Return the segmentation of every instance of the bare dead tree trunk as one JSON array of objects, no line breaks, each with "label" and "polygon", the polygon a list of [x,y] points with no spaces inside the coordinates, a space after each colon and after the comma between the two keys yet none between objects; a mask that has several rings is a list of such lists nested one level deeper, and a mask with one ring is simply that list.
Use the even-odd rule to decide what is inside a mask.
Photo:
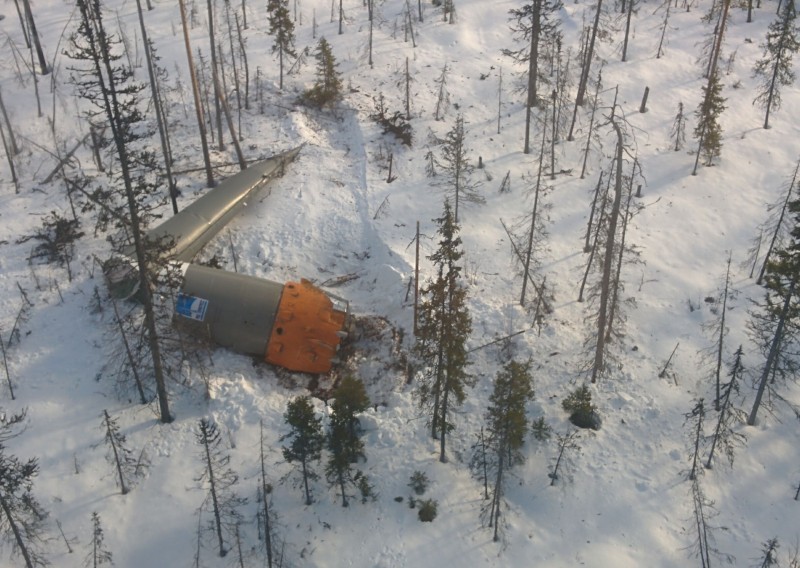
[{"label": "bare dead tree trunk", "polygon": [[14,135],[12,126],[8,116],[7,110],[2,97],[2,93],[0,90],[0,112],[2,112],[3,118],[8,129],[8,137],[10,144],[10,150],[13,155],[17,155],[21,150],[17,143],[16,138]]},{"label": "bare dead tree trunk", "polygon": [[597,342],[593,364],[591,382],[596,383],[598,376],[603,372],[606,343],[606,331],[608,315],[608,308],[611,292],[611,272],[614,255],[615,237],[620,210],[622,191],[622,182],[623,138],[620,126],[615,122],[611,122],[617,134],[615,193],[608,225],[606,241],[606,248],[603,260],[603,270],[600,294],[600,303],[597,321]]},{"label": "bare dead tree trunk", "polygon": [[3,363],[6,376],[7,383],[9,390],[11,399],[15,401],[15,395],[7,358],[7,353],[5,347],[4,341],[2,339],[2,331],[0,331],[0,351],[2,351]]},{"label": "bare dead tree trunk", "polygon": [[123,474],[122,468],[115,439],[111,431],[111,420],[106,409],[103,410],[104,417],[104,424],[106,428],[106,435],[112,449],[113,454],[122,494],[124,495],[128,493],[128,488],[125,482],[125,478]]},{"label": "bare dead tree trunk", "polygon": [[625,241],[630,214],[630,206],[633,195],[633,191],[632,184],[637,162],[635,160],[629,188],[625,212],[622,219],[622,229],[620,238],[619,249],[613,284],[612,296],[609,308],[609,313],[606,337],[606,341],[611,341],[615,317],[617,313],[619,301],[619,294],[621,271],[623,263],[625,248]]},{"label": "bare dead tree trunk", "polygon": [[222,152],[224,145],[222,127],[222,112],[220,107],[221,95],[219,88],[219,84],[216,48],[216,40],[214,30],[213,0],[207,0],[207,6],[209,25],[209,39],[211,54],[211,60],[212,78],[215,95],[214,97],[216,125],[218,137],[218,149]]},{"label": "bare dead tree trunk", "polygon": [[520,305],[524,307],[526,290],[530,268],[531,259],[538,212],[538,207],[540,194],[544,154],[546,127],[542,128],[542,139],[540,151],[536,184],[535,188],[533,209],[531,215],[531,222],[524,265],[523,282],[520,301]]},{"label": "bare dead tree trunk", "polygon": [[627,51],[629,39],[629,35],[632,16],[634,0],[628,0],[628,8],[626,20],[626,25],[623,45],[621,61],[623,62],[627,62]]},{"label": "bare dead tree trunk", "polygon": [[[23,34],[24,40],[27,48],[31,48],[32,46],[28,32],[28,27],[25,21],[25,18],[19,4],[19,0],[14,0],[15,5],[18,16]],[[31,71],[35,73],[35,69]]]},{"label": "bare dead tree trunk", "polygon": [[573,135],[577,112],[577,107],[582,106],[584,102],[585,93],[587,86],[589,74],[593,57],[594,47],[599,26],[600,17],[602,6],[602,0],[598,0],[596,12],[587,50],[584,56],[583,66],[580,77],[573,116],[568,137],[569,142],[574,140]]},{"label": "bare dead tree trunk", "polygon": [[233,144],[236,152],[239,165],[241,171],[245,170],[248,166],[241,149],[231,115],[229,107],[223,93],[222,89],[218,88],[216,90],[220,98],[219,101],[223,109],[230,132]]},{"label": "bare dead tree trunk", "polygon": [[716,366],[715,371],[715,387],[716,391],[715,402],[715,410],[720,411],[720,391],[722,359],[725,334],[726,313],[730,282],[730,269],[732,253],[729,253],[729,257],[727,261],[726,273],[724,285],[720,321],[720,328],[717,340]]},{"label": "bare dead tree trunk", "polygon": [[147,400],[145,394],[141,378],[139,375],[138,364],[133,355],[133,352],[127,338],[118,309],[115,299],[111,296],[111,301],[117,325],[125,350],[128,361],[140,399],[141,404],[147,404]]},{"label": "bare dead tree trunk", "polygon": [[208,146],[202,112],[202,108],[199,88],[194,67],[188,31],[188,24],[186,18],[186,13],[184,0],[178,0],[180,8],[185,46],[193,92],[197,120],[200,134],[202,149],[207,179],[207,186],[212,187],[215,185],[213,173],[211,166]]},{"label": "bare dead tree trunk", "polygon": [[591,251],[590,238],[593,220],[598,200],[604,172],[601,171],[595,190],[590,211],[590,215],[587,224],[587,228],[585,238],[584,252],[587,253]]},{"label": "bare dead tree trunk", "polygon": [[142,8],[140,0],[136,0],[137,9],[144,48],[146,62],[151,91],[151,95],[155,111],[156,119],[162,151],[168,183],[168,189],[174,215],[178,213],[178,207],[176,197],[177,192],[174,179],[171,170],[171,160],[167,145],[165,131],[166,127],[160,97],[159,99],[152,59],[151,49],[144,21]]},{"label": "bare dead tree trunk", "polygon": [[[245,109],[249,111],[249,68],[245,44],[242,34],[238,16],[238,14],[234,13],[239,45],[244,73],[245,75],[244,81],[245,85],[244,95]],[[247,29],[246,23],[244,28]],[[243,10],[244,12],[244,5]]]},{"label": "bare dead tree trunk", "polygon": [[596,112],[597,109],[602,78],[602,66],[601,69],[598,73],[598,77],[595,92],[595,96],[593,101],[592,110],[590,117],[589,129],[586,146],[584,152],[584,156],[580,178],[580,179],[584,179],[588,160],[588,156]]},{"label": "bare dead tree trunk", "polygon": [[272,568],[273,564],[272,533],[269,504],[269,496],[271,489],[267,483],[266,478],[263,429],[263,419],[260,423],[260,449],[261,479],[262,509],[262,513],[264,520],[264,530],[265,544],[267,555],[267,568]]},{"label": "bare dead tree trunk", "polygon": [[11,173],[13,182],[15,189],[15,193],[19,194],[19,185],[13,160],[12,152],[8,146],[2,125],[0,123],[0,135]]},{"label": "bare dead tree trunk", "polygon": [[43,52],[36,27],[29,0],[22,0],[27,21],[29,26],[30,34],[29,34],[34,45],[37,53],[40,69],[42,75],[47,75],[50,71]]}]

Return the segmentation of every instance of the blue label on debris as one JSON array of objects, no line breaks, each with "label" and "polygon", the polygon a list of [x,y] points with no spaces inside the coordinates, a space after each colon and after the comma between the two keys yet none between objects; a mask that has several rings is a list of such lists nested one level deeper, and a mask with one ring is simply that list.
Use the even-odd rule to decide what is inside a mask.
[{"label": "blue label on debris", "polygon": [[204,321],[208,305],[208,300],[201,298],[187,295],[179,293],[177,298],[176,311],[178,314],[187,318],[199,321]]}]

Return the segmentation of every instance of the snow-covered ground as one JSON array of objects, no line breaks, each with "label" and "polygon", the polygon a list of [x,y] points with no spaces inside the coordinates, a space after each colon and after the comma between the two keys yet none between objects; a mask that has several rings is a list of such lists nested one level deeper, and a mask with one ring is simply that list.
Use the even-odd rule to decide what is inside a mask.
[{"label": "snow-covered ground", "polygon": [[[742,343],[748,372],[757,375],[763,363],[744,331],[751,299],[763,295],[742,263],[770,203],[779,200],[800,153],[800,95],[796,86],[783,88],[783,106],[764,131],[751,71],[776,5],[765,1],[748,24],[745,10],[733,6],[723,52],[724,140],[720,163],[691,177],[696,141],[690,137],[703,82],[696,58],[710,27],[700,21],[711,1],[673,8],[663,57],[656,59],[664,7],[654,2],[638,2],[625,64],[619,60],[623,25],[597,48],[603,66],[603,114],[616,97],[646,180],[626,240],[640,251],[640,262],[623,267],[628,318],[623,336],[611,346],[620,368],[591,388],[604,424],[599,431],[583,433],[566,475],[552,488],[548,477],[556,444],[528,440],[526,464],[514,470],[508,486],[505,536],[499,544],[481,523],[482,489],[466,466],[501,359],[496,345],[473,352],[471,371],[478,381],[461,410],[449,446],[450,463],[443,464],[401,373],[364,362],[374,407],[363,415],[367,461],[362,465],[379,493],[376,502],[344,507],[323,481],[314,484],[315,504],[305,507],[300,489],[281,481],[292,468],[280,457],[286,403],[304,391],[264,364],[222,349],[213,352],[210,401],[200,391],[169,384],[174,423],[159,424],[155,408],[120,399],[102,369],[110,352],[111,316],[90,311],[91,295],[104,284],[91,255],[108,256],[104,235],[94,236],[86,219],[70,283],[63,268],[27,262],[32,243],[16,242],[41,226],[41,215],[69,211],[62,181],[42,182],[55,165],[51,121],[62,153],[86,134],[63,51],[76,22],[74,5],[62,0],[38,0],[32,5],[46,55],[54,64],[55,92],[50,77],[40,77],[43,117],[38,117],[31,76],[18,70],[28,58],[12,3],[3,5],[4,56],[0,65],[0,88],[23,153],[14,158],[21,189],[16,194],[5,157],[0,164],[0,330],[7,340],[25,291],[33,306],[18,343],[7,350],[16,401],[3,386],[1,407],[7,412],[28,409],[28,429],[8,444],[8,451],[22,458],[37,457],[42,468],[33,492],[48,512],[46,554],[53,566],[82,566],[90,541],[90,515],[97,510],[117,567],[194,566],[199,507],[206,496],[195,481],[202,469],[194,433],[200,417],[212,417],[225,433],[241,496],[249,497],[242,534],[247,566],[265,565],[253,520],[259,473],[259,424],[265,424],[275,510],[280,515],[287,565],[329,567],[528,566],[671,567],[700,565],[689,549],[695,538],[690,487],[684,476],[690,464],[684,416],[699,396],[710,400],[711,384],[699,353],[711,344],[701,325],[714,317],[705,298],[716,295],[731,252],[735,298],[730,301],[726,362]],[[265,3],[248,2],[247,48],[251,77],[258,67],[267,80],[264,115],[255,107],[242,118],[244,152],[251,160],[305,144],[295,164],[201,253],[231,262],[231,242],[240,272],[281,281],[303,277],[319,282],[354,274],[334,290],[360,315],[382,316],[405,333],[405,349],[411,346],[412,308],[405,295],[413,273],[415,224],[420,221],[423,255],[432,253],[444,196],[424,174],[429,131],[441,138],[463,112],[472,162],[482,158],[486,168],[475,172],[487,204],[462,207],[461,222],[473,333],[467,344],[473,348],[532,325],[518,303],[521,283],[500,218],[511,224],[531,207],[526,188],[536,171],[537,153],[522,154],[524,111],[520,72],[500,50],[512,47],[506,13],[522,2],[456,0],[457,22],[449,26],[430,2],[423,3],[424,23],[414,21],[415,47],[403,38],[404,1],[378,1],[372,69],[367,63],[368,20],[362,1],[346,0],[344,35],[330,19],[329,2],[297,0],[297,51],[314,46],[312,21],[333,47],[347,91],[336,111],[317,112],[294,104],[313,79],[313,57],[277,92],[277,67],[267,30]],[[514,337],[516,356],[533,359],[536,397],[528,416],[543,417],[560,434],[571,427],[560,402],[584,377],[587,304],[576,302],[586,257],[582,250],[592,191],[614,145],[609,126],[601,127],[602,148],[594,146],[585,179],[579,179],[589,110],[580,111],[576,141],[557,144],[557,176],[546,199],[552,223],[542,270],[555,290],[554,310],[541,327]],[[722,459],[702,476],[703,488],[716,503],[716,546],[742,567],[757,564],[761,542],[777,536],[785,561],[799,540],[800,504],[792,499],[800,477],[798,424],[780,405],[774,415],[761,411],[757,427],[738,426],[748,439],[731,470]],[[145,20],[173,87],[179,78],[184,91],[170,91],[177,171],[202,167],[177,3],[155,0]],[[132,449],[148,453],[153,465],[130,493],[121,496],[106,458],[100,415],[105,408],[118,419]],[[391,112],[404,109],[400,82],[408,57],[412,78],[413,149],[401,146],[370,120],[381,91]],[[433,523],[420,523],[407,502],[409,477],[415,470],[426,472],[440,514]],[[567,3],[561,11],[565,51],[576,54],[582,22],[594,15],[590,3]],[[131,43],[139,41],[135,2],[108,0],[108,25],[121,22]],[[681,101],[689,116],[685,149],[671,151],[670,128]],[[433,120],[437,78],[447,63],[450,104],[443,121]],[[179,175],[182,207],[205,191],[202,171]],[[200,556],[200,566],[238,566],[233,554],[220,560],[210,533]],[[196,1],[199,25],[192,30],[193,47],[209,51],[204,4]],[[235,162],[231,145],[212,154],[216,163]],[[748,409],[754,396],[748,382],[737,404]],[[0,565],[21,565],[5,544]],[[498,89],[502,70],[501,133],[497,133]],[[646,113],[638,113],[644,86],[651,87]],[[76,154],[84,168],[92,167],[91,155],[83,148]],[[668,377],[658,375],[678,342]],[[388,152],[393,154],[393,183],[386,183]],[[512,191],[498,192],[508,171]],[[783,393],[799,403],[796,384]],[[69,553],[56,521],[75,550]]]}]

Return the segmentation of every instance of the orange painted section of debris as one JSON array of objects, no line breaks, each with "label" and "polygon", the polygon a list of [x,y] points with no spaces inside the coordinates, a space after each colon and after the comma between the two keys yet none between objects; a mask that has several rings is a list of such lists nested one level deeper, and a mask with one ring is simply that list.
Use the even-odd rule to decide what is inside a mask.
[{"label": "orange painted section of debris", "polygon": [[265,356],[265,361],[295,371],[311,373],[327,373],[331,368],[341,339],[340,332],[345,328],[346,313],[335,309],[332,302],[324,292],[314,286],[307,280],[303,279],[300,283],[290,282],[285,284]]}]

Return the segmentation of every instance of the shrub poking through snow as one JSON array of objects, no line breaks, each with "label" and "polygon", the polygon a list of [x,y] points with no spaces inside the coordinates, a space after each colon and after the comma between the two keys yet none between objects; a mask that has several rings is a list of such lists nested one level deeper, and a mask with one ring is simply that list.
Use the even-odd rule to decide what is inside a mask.
[{"label": "shrub poking through snow", "polygon": [[566,397],[562,403],[562,408],[566,411],[570,413],[570,421],[576,426],[580,428],[590,428],[596,430],[600,428],[600,419],[592,402],[591,392],[586,384],[584,384],[573,391]]},{"label": "shrub poking through snow", "polygon": [[427,489],[429,482],[427,475],[421,471],[417,470],[410,476],[410,480],[408,486],[413,490],[416,495],[423,495]]},{"label": "shrub poking through snow", "polygon": [[421,522],[432,522],[436,518],[438,502],[432,499],[428,499],[426,500],[420,500],[419,502],[418,517]]}]

